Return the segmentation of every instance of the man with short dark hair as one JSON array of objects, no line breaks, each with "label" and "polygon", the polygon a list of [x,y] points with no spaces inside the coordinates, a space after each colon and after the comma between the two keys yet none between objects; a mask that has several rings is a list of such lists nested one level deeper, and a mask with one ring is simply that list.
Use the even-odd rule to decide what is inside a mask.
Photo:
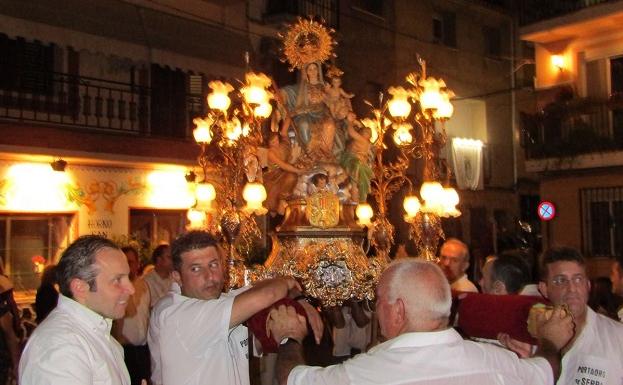
[{"label": "man with short dark hair", "polygon": [[135,292],[129,277],[130,270],[124,254],[113,242],[100,236],[88,235],[79,238],[64,251],[58,264],[57,273],[61,293],[57,306],[35,330],[28,342],[22,356],[19,369],[20,374],[19,383],[28,385],[47,384],[79,385],[93,384],[130,385],[130,379],[123,360],[123,352],[121,346],[110,335],[112,320],[123,317],[129,297]]},{"label": "man with short dark hair", "polygon": [[440,249],[439,262],[438,264],[446,276],[451,286],[451,290],[463,292],[478,292],[476,286],[467,277],[466,272],[469,266],[470,255],[467,245],[458,239],[454,238],[448,238],[443,244]]},{"label": "man with short dark hair", "polygon": [[465,340],[452,328],[447,326],[451,303],[450,286],[439,267],[431,263],[415,259],[402,259],[391,264],[381,276],[377,288],[377,313],[381,332],[387,341],[341,364],[323,368],[297,365],[303,365],[301,342],[306,333],[305,321],[290,306],[271,311],[269,328],[277,340],[288,338],[287,342],[280,346],[277,364],[277,374],[280,384],[355,384],[359,385],[388,384],[430,384],[441,385],[458,384],[552,384],[558,373],[559,363],[559,349],[566,344],[573,334],[573,320],[558,307],[548,321],[540,320],[540,357],[529,359],[520,359],[513,353],[495,346]]},{"label": "man with short dark hair", "polygon": [[513,294],[519,294],[525,285],[529,283],[530,279],[530,274],[527,264],[517,255],[506,253],[502,253],[499,257],[493,256],[488,257],[482,269],[482,277],[479,283],[483,293],[500,295]]},{"label": "man with short dark hair", "polygon": [[206,231],[190,231],[177,238],[171,245],[173,268],[172,276],[182,293],[170,292],[160,300],[152,312],[148,337],[152,361],[152,381],[154,385],[201,384],[205,383],[246,385],[250,383],[248,368],[248,331],[242,323],[258,312],[286,296],[291,289],[301,290],[299,284],[291,277],[268,279],[243,288],[224,293],[224,264],[216,239]]},{"label": "man with short dark hair", "polygon": [[540,290],[554,305],[566,305],[573,316],[575,325],[575,337],[564,350],[561,375],[558,384],[562,385],[577,384],[620,384],[623,378],[623,325],[604,316],[596,313],[587,306],[590,289],[590,281],[586,274],[586,264],[584,258],[576,249],[568,247],[556,247],[545,251],[542,258]]}]

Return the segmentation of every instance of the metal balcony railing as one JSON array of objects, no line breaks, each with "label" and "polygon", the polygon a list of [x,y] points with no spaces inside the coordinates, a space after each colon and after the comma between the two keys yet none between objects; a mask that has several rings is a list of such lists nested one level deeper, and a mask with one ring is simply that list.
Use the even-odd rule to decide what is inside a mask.
[{"label": "metal balcony railing", "polygon": [[549,0],[545,1],[541,0],[521,0],[516,3],[519,8],[519,22],[522,26],[557,17],[584,9],[590,7],[605,3],[619,1],[621,0]]},{"label": "metal balcony railing", "polygon": [[24,81],[17,81],[9,87],[0,87],[0,120],[20,121],[82,128],[94,131],[104,131],[145,136],[170,136],[180,138],[188,137],[192,131],[192,119],[203,114],[205,110],[205,99],[200,95],[186,95],[186,101],[182,113],[178,114],[185,122],[179,122],[180,132],[163,133],[152,129],[150,110],[155,108],[169,110],[180,109],[179,103],[174,106],[152,105],[152,90],[148,87],[81,76],[50,72],[43,74],[24,74]]},{"label": "metal balcony railing", "polygon": [[281,22],[285,18],[299,16],[305,18],[310,16],[322,19],[328,26],[335,29],[339,29],[339,0],[269,0],[266,7],[266,11],[264,15],[265,19],[274,20]]},{"label": "metal balcony railing", "polygon": [[46,74],[25,74],[24,79],[33,78],[44,79],[44,81],[30,82],[31,86],[24,86],[29,83],[17,82],[17,86],[9,89],[0,89],[0,118],[14,119],[22,121],[42,122],[129,132],[139,132],[141,128],[148,128],[149,90],[145,87],[59,73],[48,73]]},{"label": "metal balcony railing", "polygon": [[527,159],[562,158],[597,152],[618,151],[623,150],[623,98],[614,94],[609,100],[574,99],[552,103],[536,114],[521,113],[522,143],[525,149]]}]

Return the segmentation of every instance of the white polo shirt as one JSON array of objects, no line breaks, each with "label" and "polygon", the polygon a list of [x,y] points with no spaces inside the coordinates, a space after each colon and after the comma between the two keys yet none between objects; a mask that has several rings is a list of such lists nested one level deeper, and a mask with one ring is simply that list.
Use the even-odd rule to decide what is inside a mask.
[{"label": "white polo shirt", "polygon": [[561,375],[557,383],[561,385],[575,384],[586,385],[618,385],[623,384],[623,324],[596,313],[591,309],[587,307],[587,317],[585,326],[569,351],[564,354],[562,361]]},{"label": "white polo shirt", "polygon": [[451,284],[451,289],[455,291],[466,292],[478,292],[478,290],[474,284],[467,277],[467,275],[463,274],[462,276]]},{"label": "white polo shirt", "polygon": [[105,385],[130,385],[130,378],[123,359],[123,350],[117,341],[110,335],[111,321],[69,298],[59,294],[58,305],[35,330],[29,339],[20,359],[19,372],[19,383],[31,385],[57,384],[70,385],[100,384]]},{"label": "white polo shirt", "polygon": [[330,366],[326,368],[303,366],[298,366],[291,371],[288,380],[288,385],[311,384],[321,385],[338,384],[355,384],[359,385],[388,384],[456,385],[455,384],[504,385],[552,385],[554,380],[552,370],[546,359],[540,357],[527,359],[520,359],[510,351],[491,345],[464,340],[454,329],[450,328],[445,330],[436,332],[405,333],[373,348],[369,352],[360,354],[342,364]]},{"label": "white polo shirt", "polygon": [[229,327],[234,297],[248,288],[243,288],[231,292],[222,294],[219,299],[205,300],[190,298],[171,291],[157,303],[152,312],[148,334],[148,340],[152,361],[152,382],[156,385],[186,385],[211,383],[216,384],[249,385],[248,344],[248,332],[246,327],[239,325],[231,329]]},{"label": "white polo shirt", "polygon": [[519,295],[529,296],[542,297],[543,297],[539,290],[538,291],[538,286],[539,285],[530,283],[531,284],[527,284],[520,290]]},{"label": "white polo shirt", "polygon": [[158,301],[168,293],[172,286],[173,281],[171,277],[164,279],[155,271],[157,270],[152,270],[146,274],[142,277],[147,285],[149,289],[150,297],[150,308],[153,308]]}]

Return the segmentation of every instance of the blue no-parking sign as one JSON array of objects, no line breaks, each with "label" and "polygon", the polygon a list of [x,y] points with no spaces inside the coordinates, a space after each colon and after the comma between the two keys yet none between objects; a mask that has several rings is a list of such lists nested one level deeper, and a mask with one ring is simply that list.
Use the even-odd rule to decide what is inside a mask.
[{"label": "blue no-parking sign", "polygon": [[542,201],[538,206],[537,212],[540,219],[544,221],[548,221],[554,219],[556,211],[555,207],[553,203],[548,201]]}]

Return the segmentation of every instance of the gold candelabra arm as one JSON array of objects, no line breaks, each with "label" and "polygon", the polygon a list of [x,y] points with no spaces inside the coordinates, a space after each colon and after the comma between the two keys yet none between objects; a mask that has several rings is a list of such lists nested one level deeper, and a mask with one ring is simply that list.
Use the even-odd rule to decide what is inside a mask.
[{"label": "gold candelabra arm", "polygon": [[208,168],[209,160],[207,156],[207,144],[205,143],[201,143],[200,148],[200,154],[198,155],[197,162],[201,168],[202,169],[203,177],[203,181],[205,181],[208,173]]},{"label": "gold candelabra arm", "polygon": [[424,79],[426,79],[426,68],[427,70],[426,60],[424,60],[418,53],[417,56],[417,61],[421,68],[421,77]]}]

